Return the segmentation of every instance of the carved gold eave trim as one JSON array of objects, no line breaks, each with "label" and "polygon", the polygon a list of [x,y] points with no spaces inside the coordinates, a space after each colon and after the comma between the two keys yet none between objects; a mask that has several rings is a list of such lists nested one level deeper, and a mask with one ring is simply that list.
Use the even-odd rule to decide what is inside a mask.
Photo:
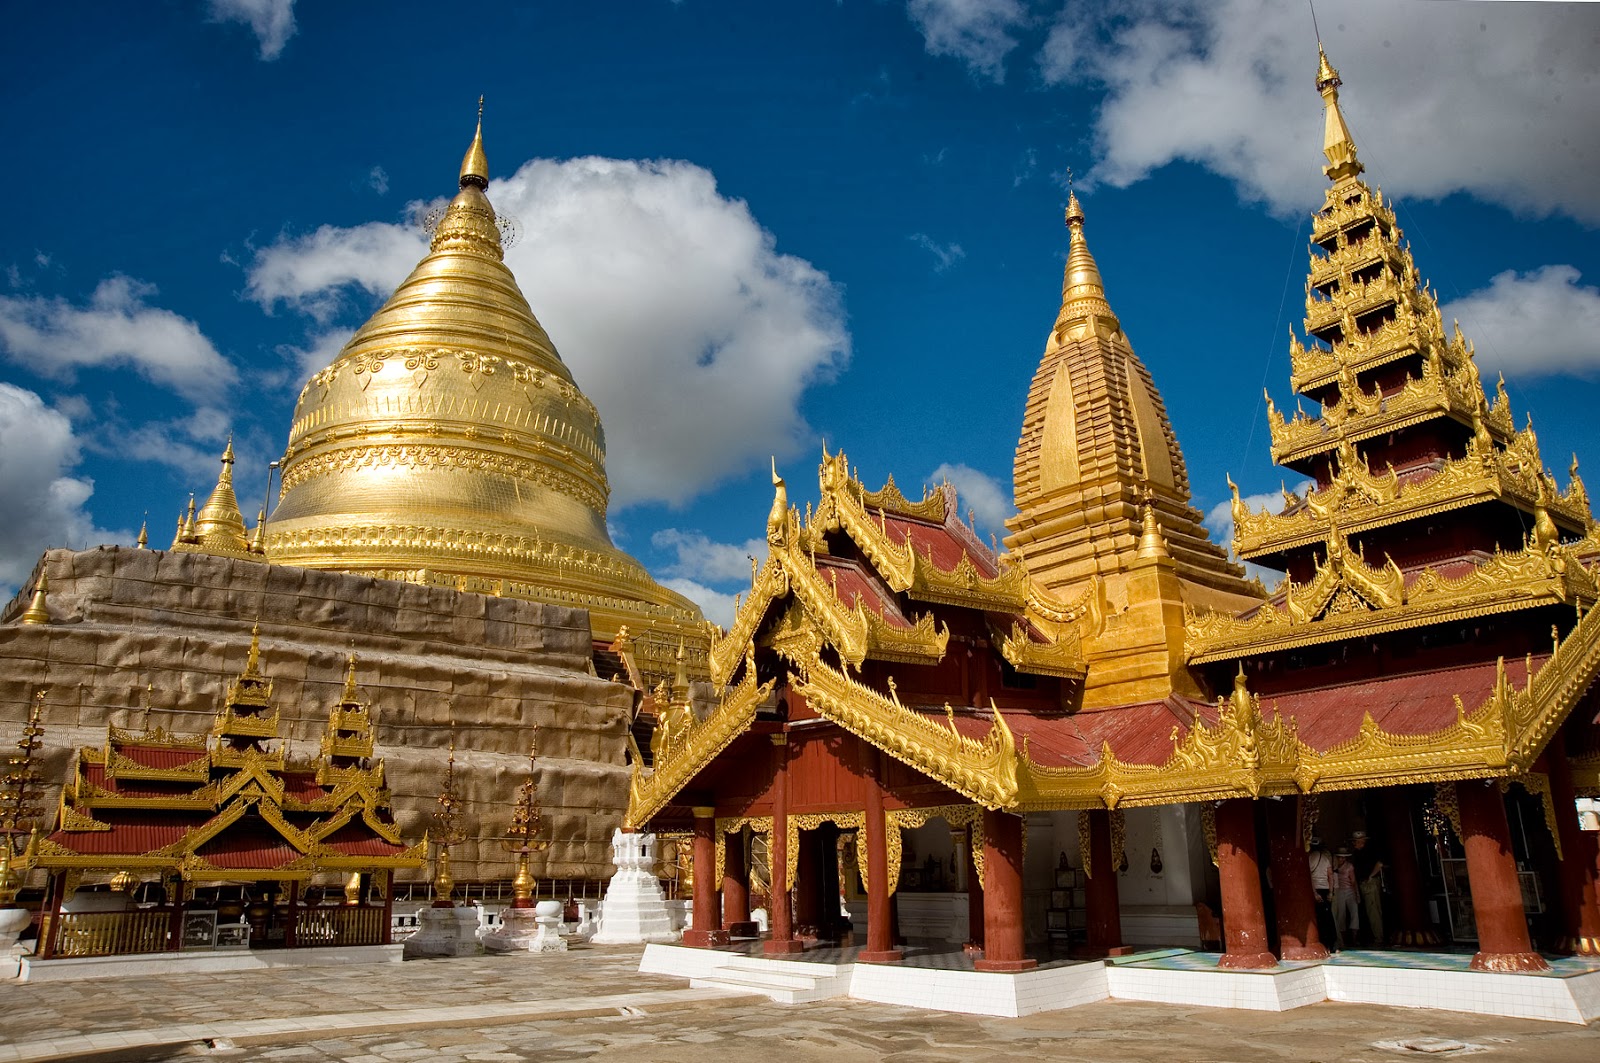
[{"label": "carved gold eave trim", "polygon": [[658,752],[654,763],[648,773],[639,757],[634,760],[624,825],[633,829],[644,825],[668,803],[676,793],[754,722],[758,708],[772,694],[776,679],[760,684],[746,657],[747,668],[741,682],[723,695],[706,719],[696,723]]},{"label": "carved gold eave trim", "polygon": [[1579,796],[1600,797],[1600,751],[1580,757],[1572,758],[1570,764],[1573,786]]},{"label": "carved gold eave trim", "polygon": [[1051,641],[1042,644],[1032,641],[1020,622],[1013,622],[1009,630],[1003,630],[990,619],[985,620],[992,641],[999,649],[1003,658],[1019,672],[1081,680],[1087,675],[1087,665],[1083,656],[1080,639],[1075,628],[1067,627]]},{"label": "carved gold eave trim", "polygon": [[789,582],[784,562],[773,549],[753,580],[749,597],[740,605],[733,624],[725,636],[713,636],[709,654],[711,681],[718,687],[727,686],[771,603],[789,592]]},{"label": "carved gold eave trim", "polygon": [[909,597],[929,602],[1001,612],[1021,612],[1027,607],[1029,579],[1025,569],[1019,566],[1002,564],[996,578],[985,577],[973,563],[969,555],[964,554],[955,567],[949,570],[942,570],[927,557],[911,551],[913,562],[912,581],[906,592]]},{"label": "carved gold eave trim", "polygon": [[872,492],[862,487],[859,491],[859,501],[867,507],[885,510],[890,513],[938,524],[944,523],[947,518],[947,505],[944,493],[937,490],[925,493],[924,498],[917,502],[910,501],[899,489],[891,473],[882,488]]},{"label": "carved gold eave trim", "polygon": [[113,748],[107,751],[105,762],[106,773],[109,778],[145,781],[208,782],[210,771],[210,756],[203,748],[190,762],[166,768],[155,768],[140,763]]},{"label": "carved gold eave trim", "polygon": [[867,657],[882,661],[922,664],[936,664],[942,660],[947,650],[950,633],[947,625],[936,624],[932,613],[921,614],[909,629],[893,626],[868,609],[864,614],[867,621]]},{"label": "carved gold eave trim", "polygon": [[1552,515],[1584,529],[1591,521],[1587,496],[1580,480],[1572,482],[1564,494],[1557,494],[1550,475],[1543,470],[1535,438],[1526,430],[1515,435],[1506,450],[1492,449],[1487,455],[1474,451],[1447,463],[1432,476],[1402,486],[1392,468],[1384,475],[1372,474],[1360,459],[1340,453],[1339,471],[1327,488],[1309,493],[1294,513],[1252,512],[1241,503],[1234,506],[1236,552],[1246,560],[1274,554],[1325,539],[1329,520],[1336,518],[1344,532],[1351,533],[1383,527],[1496,498],[1513,499],[1530,513],[1542,502]]},{"label": "carved gold eave trim", "polygon": [[[1282,607],[1270,601],[1262,604],[1251,618],[1242,619],[1218,613],[1188,615],[1185,630],[1186,655],[1190,664],[1201,664],[1404,629],[1558,603],[1593,603],[1600,588],[1569,545],[1546,551],[1531,547],[1512,553],[1496,553],[1471,573],[1449,580],[1427,569],[1404,590],[1401,603],[1377,608],[1322,612],[1351,580],[1336,578],[1334,566],[1325,562],[1311,583],[1289,589]],[[1342,565],[1345,576],[1365,570],[1375,571],[1347,555]],[[1378,604],[1358,585],[1354,587],[1369,603]]]},{"label": "carved gold eave trim", "polygon": [[1015,799],[1017,784],[1015,744],[1002,712],[994,711],[990,731],[983,740],[966,739],[952,727],[943,727],[823,663],[817,656],[803,663],[804,675],[796,677],[793,687],[819,713],[934,780],[990,809],[1008,808]]}]

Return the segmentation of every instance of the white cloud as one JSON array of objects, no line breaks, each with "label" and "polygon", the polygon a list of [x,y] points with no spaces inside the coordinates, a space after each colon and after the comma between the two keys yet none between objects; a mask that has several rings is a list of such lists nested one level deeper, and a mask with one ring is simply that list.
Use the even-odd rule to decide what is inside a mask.
[{"label": "white cloud", "polygon": [[[1600,127],[1591,114],[1600,60],[1600,6],[1589,4],[1396,3],[1392,0],[1324,0],[1317,12],[1330,59],[1345,81],[1341,104],[1371,178],[1395,196],[1440,197],[1460,190],[1531,215],[1562,211],[1588,223],[1600,220],[1600,189],[1592,175],[1600,160]],[[1321,201],[1321,100],[1313,86],[1317,56],[1305,7],[1265,0],[1100,0],[1066,6],[1038,58],[1048,82],[1104,87],[1106,95],[1094,122],[1099,162],[1090,177],[1123,187],[1176,160],[1191,160],[1233,180],[1245,198],[1263,200],[1279,212],[1299,212]]]},{"label": "white cloud", "polygon": [[698,605],[706,618],[726,629],[732,626],[735,614],[734,606],[736,595],[719,592],[690,579],[678,578],[669,578],[660,581],[662,585],[682,595]]},{"label": "white cloud", "polygon": [[195,323],[171,311],[146,304],[156,288],[121,275],[102,280],[85,307],[75,306],[63,299],[34,296],[0,296],[0,344],[14,361],[49,379],[70,380],[76,369],[130,366],[147,379],[196,401],[220,395],[238,378],[234,367],[223,358]]},{"label": "white cloud", "polygon": [[[1203,524],[1211,532],[1213,540],[1228,550],[1230,557],[1235,557],[1232,547],[1234,531],[1231,495],[1230,498],[1213,506],[1204,519]],[[1285,501],[1282,488],[1276,491],[1242,496],[1242,501],[1254,512],[1269,511],[1275,514],[1283,512]],[[1282,578],[1282,572],[1249,562],[1243,562],[1247,577],[1259,578],[1270,588]],[[1314,481],[1305,478],[1290,488],[1303,496],[1306,491],[1314,486]]]},{"label": "white cloud", "polygon": [[286,238],[258,251],[249,269],[247,295],[270,311],[281,304],[325,322],[345,307],[344,289],[354,287],[375,295],[387,295],[400,283],[427,250],[427,240],[416,226],[374,222],[350,228],[324,226],[303,237]]},{"label": "white cloud", "polygon": [[384,168],[380,165],[372,167],[368,176],[368,184],[379,196],[387,194],[390,184],[389,176]]},{"label": "white cloud", "polygon": [[751,581],[751,558],[761,561],[768,554],[765,539],[751,539],[741,544],[713,542],[700,532],[688,532],[668,527],[652,534],[651,543],[657,549],[674,551],[677,559],[663,569],[666,575],[723,585],[732,584],[748,587]]},{"label": "white cloud", "polygon": [[911,241],[934,256],[935,260],[934,271],[941,273],[945,272],[966,256],[963,249],[958,243],[939,244],[926,234],[919,232],[908,237]]},{"label": "white cloud", "polygon": [[295,0],[208,0],[209,14],[212,21],[242,23],[248,26],[258,39],[261,59],[265,61],[275,60],[296,31],[293,9]]},{"label": "white cloud", "polygon": [[313,374],[327,367],[353,335],[355,330],[349,327],[334,327],[324,331],[310,335],[304,348],[284,344],[278,348],[279,353],[294,365],[298,375],[288,386],[296,390]]},{"label": "white cloud", "polygon": [[963,514],[968,507],[973,511],[975,521],[980,527],[1003,535],[1006,520],[1016,513],[1010,490],[1002,486],[995,478],[964,464],[945,463],[938,466],[929,477],[932,482],[949,481],[957,490]]},{"label": "white cloud", "polygon": [[0,523],[0,603],[11,598],[32,569],[43,550],[52,546],[82,547],[90,544],[130,538],[127,533],[100,530],[84,506],[95,488],[91,480],[68,475],[79,460],[80,448],[68,417],[46,406],[34,392],[0,381],[0,512],[7,515]]},{"label": "white cloud", "polygon": [[[830,380],[848,358],[849,343],[838,291],[825,274],[801,259],[776,253],[774,237],[760,226],[745,203],[721,196],[709,171],[680,161],[625,161],[590,157],[565,161],[533,160],[488,190],[495,208],[519,219],[524,233],[506,260],[581,387],[598,406],[607,431],[613,506],[652,500],[678,503],[775,455],[790,456],[811,439],[798,405],[807,388]],[[327,320],[349,286],[384,295],[402,279],[427,249],[414,225],[372,223],[350,229],[322,228],[305,238],[285,239],[258,252],[249,275],[249,295],[268,308],[285,305]]]},{"label": "white cloud", "polygon": [[924,38],[926,50],[932,55],[953,57],[965,63],[973,77],[1004,82],[1006,57],[1018,44],[1016,33],[1027,22],[1027,11],[1021,0],[908,0],[906,12]]},{"label": "white cloud", "polygon": [[1594,377],[1600,370],[1600,287],[1580,285],[1580,272],[1570,265],[1549,265],[1523,275],[1509,270],[1494,277],[1488,288],[1472,293],[1441,308],[1446,321],[1457,318],[1478,352],[1478,361],[1485,370],[1519,374],[1524,377],[1559,374]]}]

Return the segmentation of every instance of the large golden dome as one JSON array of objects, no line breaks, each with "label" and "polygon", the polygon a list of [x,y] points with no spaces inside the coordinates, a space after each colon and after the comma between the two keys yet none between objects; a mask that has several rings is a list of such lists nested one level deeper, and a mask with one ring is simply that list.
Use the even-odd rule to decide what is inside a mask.
[{"label": "large golden dome", "polygon": [[312,376],[299,397],[283,462],[280,497],[267,527],[265,547],[272,562],[354,572],[587,607],[596,638],[608,638],[624,623],[638,635],[651,628],[691,631],[704,623],[694,604],[654,582],[640,564],[612,544],[605,524],[608,494],[603,433],[596,408],[577,387],[505,263],[497,217],[485,193],[489,183],[480,127],[461,167],[459,191],[433,232],[429,252],[377,313],[360,328],[329,366]]}]

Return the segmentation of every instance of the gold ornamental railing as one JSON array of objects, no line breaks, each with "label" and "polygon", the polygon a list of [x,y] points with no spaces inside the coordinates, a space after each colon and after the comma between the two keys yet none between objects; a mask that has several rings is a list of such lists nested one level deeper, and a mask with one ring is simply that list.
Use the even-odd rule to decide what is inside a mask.
[{"label": "gold ornamental railing", "polygon": [[117,955],[164,951],[167,947],[172,913],[163,909],[126,912],[66,913],[60,915],[59,936],[55,955],[59,957],[79,957]]},{"label": "gold ornamental railing", "polygon": [[295,926],[295,946],[300,947],[320,947],[374,945],[383,943],[386,918],[384,909],[375,906],[304,908],[298,914]]}]

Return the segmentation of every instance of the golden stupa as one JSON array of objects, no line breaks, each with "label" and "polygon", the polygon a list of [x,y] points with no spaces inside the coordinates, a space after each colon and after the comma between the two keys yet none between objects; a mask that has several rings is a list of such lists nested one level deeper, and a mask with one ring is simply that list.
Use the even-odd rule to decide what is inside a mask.
[{"label": "golden stupa", "polygon": [[595,640],[608,641],[626,624],[642,657],[670,672],[678,638],[686,636],[703,661],[706,622],[693,603],[655,582],[639,563],[612,545],[605,523],[608,497],[603,430],[594,404],[580,391],[506,265],[498,218],[489,201],[480,104],[479,127],[460,169],[459,190],[432,233],[430,250],[379,311],[360,328],[328,367],[313,375],[300,394],[282,464],[280,498],[267,523],[264,548],[273,563],[351,572],[587,608]]}]

